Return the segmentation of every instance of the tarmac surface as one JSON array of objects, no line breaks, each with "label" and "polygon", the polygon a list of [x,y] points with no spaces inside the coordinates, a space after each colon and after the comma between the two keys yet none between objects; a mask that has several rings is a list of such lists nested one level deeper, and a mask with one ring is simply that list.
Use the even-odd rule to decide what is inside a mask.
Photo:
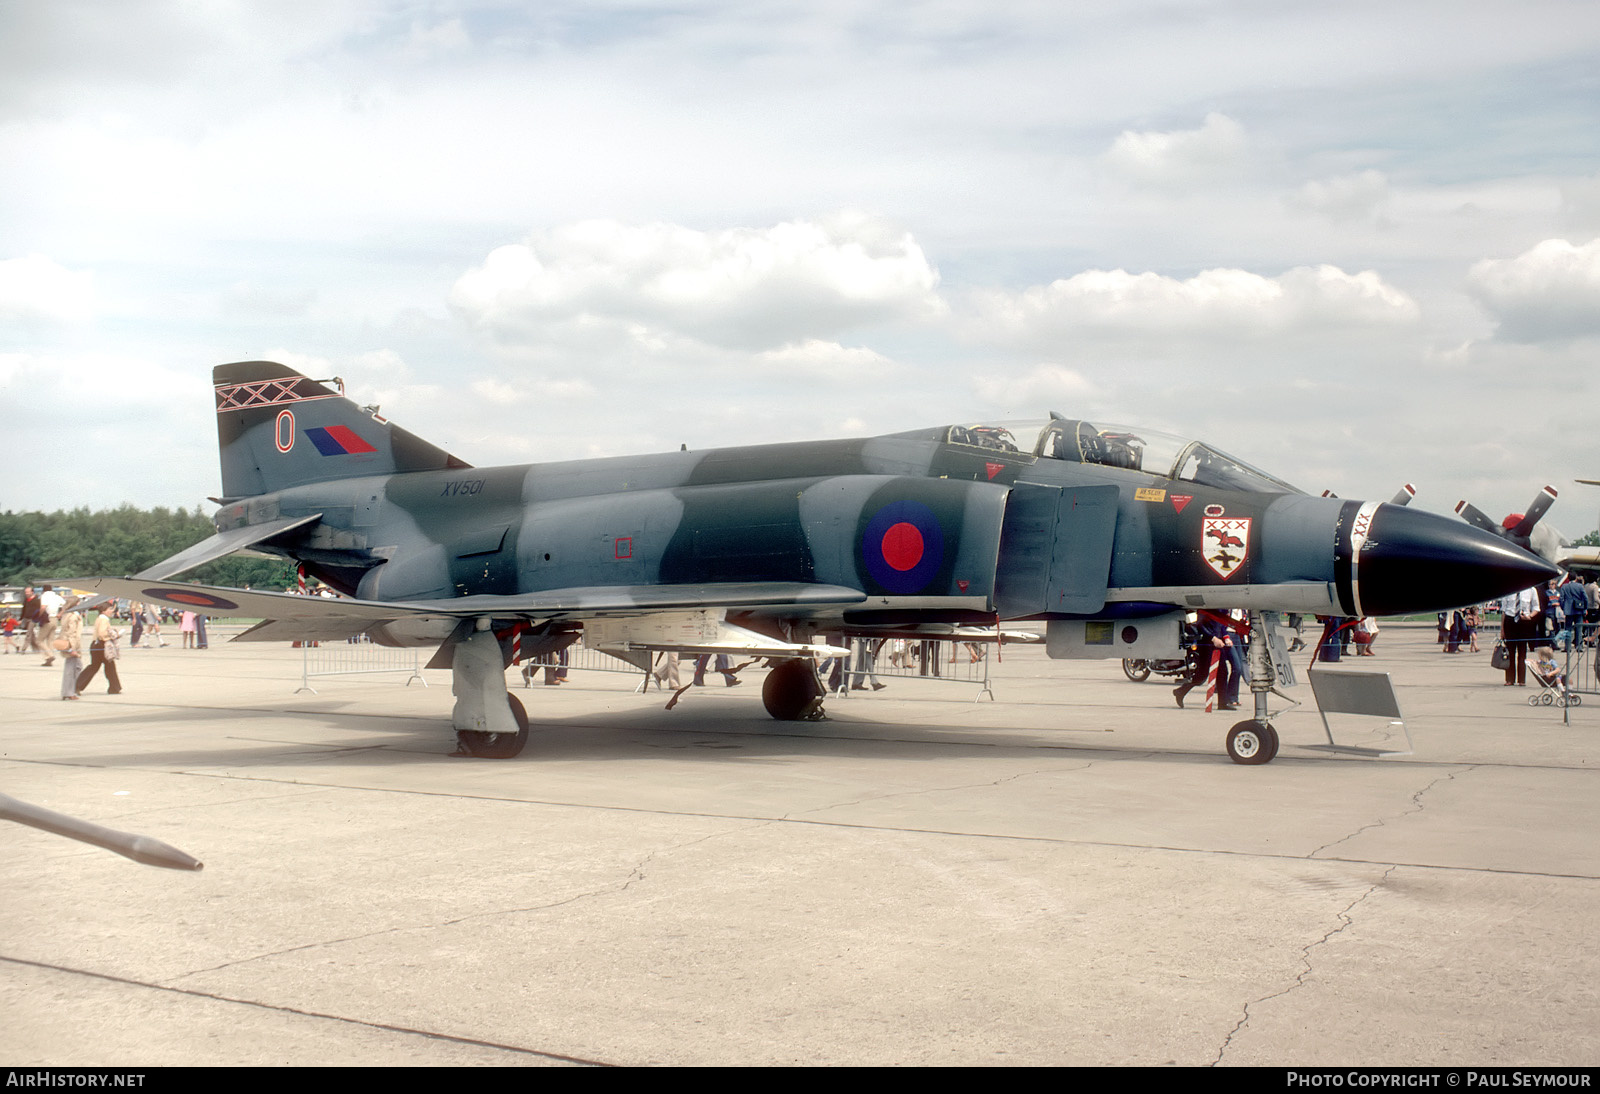
[{"label": "tarmac surface", "polygon": [[[1575,709],[1533,708],[1477,654],[1441,655],[1430,628],[1387,624],[1362,668],[1391,671],[1417,750],[1376,760],[1330,754],[1306,685],[1293,690],[1305,705],[1275,718],[1284,746],[1271,765],[1229,763],[1222,740],[1235,715],[1176,709],[1168,681],[1128,682],[1115,662],[1047,662],[1041,648],[1008,646],[992,677],[997,701],[975,701],[977,685],[910,680],[830,704],[828,722],[781,725],[761,711],[758,670],[743,687],[694,689],[674,711],[628,676],[580,671],[562,687],[517,688],[536,724],[527,751],[509,762],[451,757],[449,674],[326,677],[300,695],[302,653],[278,643],[125,651],[120,697],[97,680],[79,702],[58,699],[60,674],[33,656],[0,656],[1,790],[26,801],[171,843],[206,863],[201,873],[160,870],[20,825],[0,825],[0,1059],[12,1066],[746,1064],[1596,1065],[1600,1057],[1600,695]],[[1334,732],[1363,744],[1394,733],[1392,727],[1345,715]]]}]

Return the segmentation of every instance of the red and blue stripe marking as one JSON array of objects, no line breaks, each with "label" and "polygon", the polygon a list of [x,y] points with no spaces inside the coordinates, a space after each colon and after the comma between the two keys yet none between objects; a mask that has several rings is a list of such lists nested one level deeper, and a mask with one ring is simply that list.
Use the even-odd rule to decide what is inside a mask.
[{"label": "red and blue stripe marking", "polygon": [[323,456],[350,455],[375,452],[376,448],[346,426],[330,426],[326,427],[307,427],[304,433]]}]

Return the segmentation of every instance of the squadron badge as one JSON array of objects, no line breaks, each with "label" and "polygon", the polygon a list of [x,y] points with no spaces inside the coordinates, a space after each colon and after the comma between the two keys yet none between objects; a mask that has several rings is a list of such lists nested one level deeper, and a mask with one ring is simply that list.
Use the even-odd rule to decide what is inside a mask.
[{"label": "squadron badge", "polygon": [[1215,518],[1209,517],[1202,520],[1202,556],[1207,564],[1225,580],[1231,577],[1247,556],[1252,518]]}]

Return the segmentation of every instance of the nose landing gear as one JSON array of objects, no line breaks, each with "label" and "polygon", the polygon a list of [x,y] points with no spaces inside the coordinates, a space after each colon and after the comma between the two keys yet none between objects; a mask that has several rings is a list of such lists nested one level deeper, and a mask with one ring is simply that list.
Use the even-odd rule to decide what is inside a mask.
[{"label": "nose landing gear", "polygon": [[1277,754],[1279,747],[1279,738],[1275,728],[1268,723],[1252,719],[1236,723],[1229,732],[1226,741],[1226,747],[1230,758],[1236,763],[1244,765],[1260,765],[1270,762]]}]

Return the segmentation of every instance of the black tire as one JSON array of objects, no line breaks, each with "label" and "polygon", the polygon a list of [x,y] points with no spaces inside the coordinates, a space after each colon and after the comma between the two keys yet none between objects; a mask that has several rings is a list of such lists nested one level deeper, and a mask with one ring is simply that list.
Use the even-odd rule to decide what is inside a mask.
[{"label": "black tire", "polygon": [[1128,679],[1134,682],[1145,682],[1151,674],[1151,669],[1148,661],[1140,659],[1122,659],[1122,668]]},{"label": "black tire", "polygon": [[530,725],[524,706],[516,695],[507,694],[508,704],[518,727],[517,734],[500,734],[472,731],[458,731],[458,740],[461,752],[480,758],[509,759],[518,756],[525,746],[529,737]]},{"label": "black tire", "polygon": [[763,684],[762,697],[765,708],[772,718],[783,721],[812,720],[820,717],[824,692],[818,680],[814,665],[808,660],[790,659],[778,662],[769,672]]},{"label": "black tire", "polygon": [[1234,724],[1227,737],[1226,746],[1230,759],[1240,765],[1260,765],[1268,763],[1277,755],[1279,748],[1279,739],[1275,729],[1269,724],[1251,719]]}]

